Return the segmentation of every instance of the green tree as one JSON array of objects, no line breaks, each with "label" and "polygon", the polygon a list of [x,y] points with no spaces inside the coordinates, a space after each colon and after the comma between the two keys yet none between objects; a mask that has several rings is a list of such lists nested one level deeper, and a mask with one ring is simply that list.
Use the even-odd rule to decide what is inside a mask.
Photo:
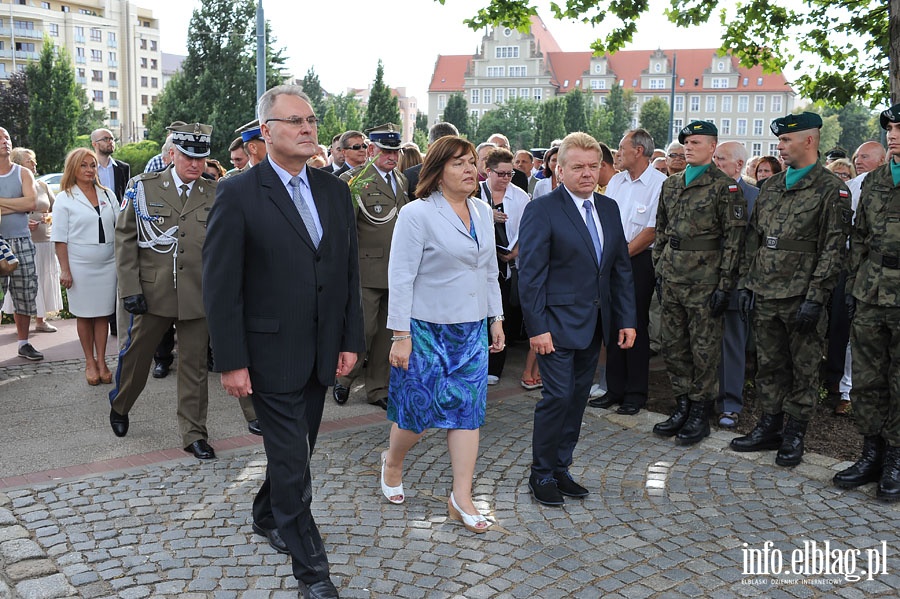
[{"label": "green tree", "polygon": [[29,102],[26,76],[24,72],[12,72],[5,85],[0,85],[0,113],[3,117],[2,125],[9,133],[13,147],[19,146],[28,147],[29,109]]},{"label": "green tree", "polygon": [[[92,101],[88,99],[86,90],[80,85],[76,84],[76,94],[81,105],[81,110],[79,114],[76,130],[81,134],[88,134],[98,128],[104,127],[104,122],[108,116],[107,111],[102,108],[95,108]],[[87,147],[91,147],[89,143]]]},{"label": "green tree", "polygon": [[495,110],[487,111],[479,120],[475,138],[479,140],[486,140],[492,133],[503,133],[509,140],[511,148],[516,149],[531,148],[534,141],[535,121],[539,108],[539,103],[533,100],[514,98],[500,104]]},{"label": "green tree", "polygon": [[146,140],[138,142],[126,144],[117,148],[113,155],[115,159],[130,164],[132,174],[136,174],[142,172],[149,160],[159,153],[160,149],[160,144],[151,140]]},{"label": "green tree", "polygon": [[420,152],[424,153],[427,149],[428,143],[428,135],[424,132],[416,128],[413,133],[413,137],[412,141],[420,148]]},{"label": "green tree", "polygon": [[608,94],[606,106],[610,113],[610,141],[611,147],[617,147],[625,131],[631,128],[632,120],[636,104],[633,90],[624,90],[620,85],[614,85]]},{"label": "green tree", "polygon": [[74,142],[77,131],[76,128],[81,107],[76,93],[75,74],[68,52],[62,47],[55,47],[49,37],[45,36],[39,60],[28,64],[26,68],[26,76],[29,99],[29,128],[28,137],[31,148],[46,167],[49,172],[61,170],[67,152]]},{"label": "green tree", "polygon": [[417,111],[414,130],[420,131],[424,133],[427,137],[429,131],[428,118],[426,114],[420,111]]},{"label": "green tree", "polygon": [[304,92],[310,98],[313,109],[317,115],[324,115],[326,108],[325,104],[324,91],[321,85],[319,78],[314,69],[314,67],[310,67],[301,81],[301,86]]},{"label": "green tree", "polygon": [[871,127],[871,122],[874,112],[858,103],[851,103],[839,108],[825,107],[823,115],[837,114],[841,127],[841,134],[838,144],[848,151],[848,156],[858,148],[864,142],[873,139],[880,139],[880,126],[875,131]]},{"label": "green tree", "polygon": [[565,106],[566,110],[565,115],[565,130],[569,133],[578,131],[585,132],[587,128],[588,116],[588,104],[590,97],[589,93],[578,89],[574,89],[564,95]]},{"label": "green tree", "polygon": [[[721,50],[731,52],[746,66],[761,65],[770,72],[792,65],[802,73],[793,83],[801,96],[842,106],[853,100],[881,103],[890,95],[895,103],[900,101],[900,44],[890,42],[900,39],[900,1],[848,0],[749,0],[739,3],[721,0],[672,0],[664,15],[674,24],[687,28],[718,20],[725,28]],[[609,30],[609,21],[613,21],[611,30],[605,37],[594,42],[592,48],[596,54],[613,53],[632,41],[640,17],[652,10],[650,2],[620,2],[616,0],[567,0],[550,4],[555,18],[572,20]],[[538,13],[531,0],[487,0],[487,5],[465,22],[474,30],[482,30],[491,25],[507,26],[526,31],[530,25],[529,17]]]},{"label": "green tree", "polygon": [[540,107],[536,118],[536,122],[534,143],[540,147],[549,147],[553,140],[560,139],[566,136],[565,117],[566,109],[564,99],[559,97],[540,103]]},{"label": "green tree", "polygon": [[591,112],[588,121],[587,132],[599,141],[604,143],[611,148],[617,147],[618,140],[614,143],[610,140],[612,139],[611,126],[611,113],[605,105],[599,103]]},{"label": "green tree", "polygon": [[398,126],[402,126],[397,98],[391,94],[391,90],[384,82],[384,68],[381,60],[379,59],[376,72],[376,76],[369,94],[369,98],[363,125],[366,130],[387,123],[392,123]]},{"label": "green tree", "polygon": [[[188,55],[183,64],[181,72],[177,73],[162,92],[148,117],[147,128],[151,139],[162,141],[166,135],[165,127],[173,121],[204,122],[213,126],[211,150],[213,156],[224,157],[228,155],[228,146],[234,137],[234,130],[255,117],[256,90],[250,75],[256,73],[255,0],[201,0],[200,7],[194,10],[189,26],[187,43]],[[266,87],[270,88],[285,81],[281,71],[284,60],[281,50],[274,50],[275,42],[266,23]]]},{"label": "green tree", "polygon": [[669,105],[667,101],[658,97],[654,97],[642,104],[639,118],[640,126],[648,131],[653,139],[657,148],[664,148],[668,140],[669,120]]},{"label": "green tree", "polygon": [[467,105],[467,102],[462,93],[456,93],[451,95],[444,109],[443,116],[443,121],[451,123],[457,127],[461,136],[470,137],[470,122]]}]

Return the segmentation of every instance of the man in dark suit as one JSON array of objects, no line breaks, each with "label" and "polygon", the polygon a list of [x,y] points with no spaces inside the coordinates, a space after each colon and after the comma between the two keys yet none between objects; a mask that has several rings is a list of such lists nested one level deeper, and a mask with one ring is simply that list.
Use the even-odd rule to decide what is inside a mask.
[{"label": "man in dark suit", "polygon": [[345,163],[343,153],[340,141],[341,135],[340,133],[333,136],[330,148],[330,155],[331,159],[330,163],[320,168],[320,170],[333,174],[342,169]]},{"label": "man in dark suit", "polygon": [[604,342],[628,349],[633,345],[636,334],[636,313],[631,263],[617,206],[614,201],[593,191],[599,180],[601,156],[600,146],[593,137],[578,131],[567,136],[560,147],[557,165],[562,185],[552,192],[529,203],[525,210],[520,226],[519,284],[521,304],[532,349],[536,352],[543,381],[542,398],[535,407],[533,442],[533,460],[529,486],[536,500],[545,505],[555,506],[564,504],[563,495],[581,498],[590,493],[572,478],[569,470],[600,349]]},{"label": "man in dark suit", "polygon": [[118,201],[121,202],[125,191],[126,185],[130,178],[130,164],[123,162],[117,161],[111,157],[116,148],[115,138],[109,129],[96,129],[90,134],[91,144],[97,156],[98,164],[98,177],[101,184],[114,191]]},{"label": "man in dark suit", "polygon": [[[446,122],[437,122],[430,127],[428,141],[429,146],[442,137],[450,135],[457,136],[459,135],[458,129],[452,123]],[[406,178],[408,182],[408,195],[411,200],[416,198],[415,192],[419,179],[419,174],[422,165],[421,163],[404,170],[403,174]]]},{"label": "man in dark suit", "polygon": [[301,597],[330,598],[339,596],[329,577],[329,567],[324,545],[311,514],[312,493],[310,463],[322,415],[326,389],[337,376],[347,375],[365,348],[358,265],[358,250],[354,212],[347,184],[317,169],[306,168],[306,161],[317,152],[317,126],[311,103],[299,87],[283,85],[268,90],[259,101],[258,114],[269,157],[239,177],[223,181],[210,216],[204,252],[204,292],[216,369],[222,372],[222,385],[232,397],[251,396],[263,430],[268,465],[265,480],[253,504],[254,531],[268,538],[274,549],[291,554],[294,576],[299,580]]}]

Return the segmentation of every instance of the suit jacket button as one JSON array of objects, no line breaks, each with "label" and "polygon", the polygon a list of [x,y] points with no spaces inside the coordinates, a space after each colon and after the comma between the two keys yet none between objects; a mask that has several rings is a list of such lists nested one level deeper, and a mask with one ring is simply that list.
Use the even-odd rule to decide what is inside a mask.
[{"label": "suit jacket button", "polygon": [[319,287],[318,285],[318,291],[321,292],[322,292],[323,288],[324,287],[320,285]]}]

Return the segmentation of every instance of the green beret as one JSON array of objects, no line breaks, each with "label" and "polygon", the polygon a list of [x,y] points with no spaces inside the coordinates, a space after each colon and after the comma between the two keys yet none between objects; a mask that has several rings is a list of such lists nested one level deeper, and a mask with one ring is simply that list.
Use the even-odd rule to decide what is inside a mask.
[{"label": "green beret", "polygon": [[770,127],[771,130],[775,136],[779,136],[783,134],[812,129],[821,129],[824,124],[819,114],[808,112],[804,112],[799,114],[792,114],[773,120]]},{"label": "green beret", "polygon": [[679,131],[678,139],[679,143],[683,144],[686,138],[693,135],[702,135],[716,137],[718,136],[718,131],[715,125],[707,121],[697,121],[693,121]]},{"label": "green beret", "polygon": [[900,104],[895,104],[888,109],[882,112],[880,116],[880,124],[882,128],[886,130],[889,122],[897,123],[900,122]]}]

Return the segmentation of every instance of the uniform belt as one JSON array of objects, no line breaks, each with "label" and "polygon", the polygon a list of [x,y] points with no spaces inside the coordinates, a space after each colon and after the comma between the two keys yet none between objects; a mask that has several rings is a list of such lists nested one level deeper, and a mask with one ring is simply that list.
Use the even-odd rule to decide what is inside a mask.
[{"label": "uniform belt", "polygon": [[817,243],[812,241],[793,240],[769,236],[765,241],[765,245],[766,249],[793,251],[801,252],[814,253],[817,251]]},{"label": "uniform belt", "polygon": [[673,237],[668,240],[668,244],[673,250],[688,251],[704,251],[717,250],[721,248],[721,241],[718,239],[682,239],[677,237]]},{"label": "uniform belt", "polygon": [[871,250],[868,255],[868,259],[872,262],[887,268],[896,269],[900,269],[900,258],[896,255],[885,255]]}]

